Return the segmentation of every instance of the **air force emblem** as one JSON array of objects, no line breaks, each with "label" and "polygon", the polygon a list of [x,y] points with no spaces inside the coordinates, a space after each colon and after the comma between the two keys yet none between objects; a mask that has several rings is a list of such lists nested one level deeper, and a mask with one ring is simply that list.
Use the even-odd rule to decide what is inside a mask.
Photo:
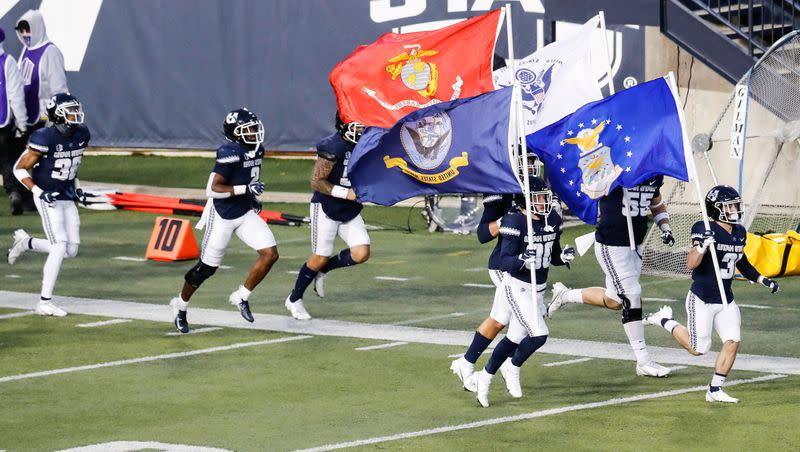
[{"label": "air force emblem", "polygon": [[619,165],[615,165],[611,158],[611,149],[599,142],[600,134],[605,127],[606,121],[601,121],[599,125],[593,129],[584,129],[579,132],[576,137],[564,139],[564,142],[577,145],[581,151],[578,165],[582,172],[582,178],[581,191],[592,199],[597,199],[608,194],[611,185],[623,171]]},{"label": "air force emblem", "polygon": [[[446,112],[438,112],[431,115],[403,123],[401,127],[400,136],[401,143],[412,164],[421,170],[435,170],[443,164],[450,150],[452,142],[452,121]],[[392,158],[385,156],[384,161],[387,168],[400,167],[402,172],[424,183],[436,184],[448,181],[459,174],[458,167],[468,166],[468,154],[464,152],[459,156],[452,158],[449,163],[449,168],[441,172],[433,174],[422,173],[409,168],[409,163],[401,157]]]}]

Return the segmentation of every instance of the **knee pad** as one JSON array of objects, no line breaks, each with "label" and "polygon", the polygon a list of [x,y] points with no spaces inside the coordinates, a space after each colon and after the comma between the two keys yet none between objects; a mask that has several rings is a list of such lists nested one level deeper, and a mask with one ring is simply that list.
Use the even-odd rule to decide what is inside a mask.
[{"label": "knee pad", "polygon": [[642,321],[642,316],[641,299],[639,295],[632,295],[618,294],[618,295],[622,301],[623,308],[622,309],[622,323],[625,324],[634,321]]},{"label": "knee pad", "polygon": [[218,267],[209,266],[201,261],[186,273],[185,277],[185,281],[190,285],[196,289],[207,279],[215,273]]},{"label": "knee pad", "polygon": [[59,254],[66,257],[68,252],[67,243],[65,242],[57,242],[53,244],[52,243],[50,249],[49,254]]},{"label": "knee pad", "polygon": [[79,247],[79,243],[68,243],[66,248],[66,252],[65,257],[69,258],[73,258],[77,256]]}]

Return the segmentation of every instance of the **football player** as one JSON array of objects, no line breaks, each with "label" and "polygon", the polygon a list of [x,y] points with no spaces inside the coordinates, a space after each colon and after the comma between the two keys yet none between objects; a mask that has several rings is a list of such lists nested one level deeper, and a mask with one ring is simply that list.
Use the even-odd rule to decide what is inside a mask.
[{"label": "football player", "polygon": [[[741,337],[740,327],[741,323],[740,310],[735,302],[731,286],[737,267],[746,279],[766,286],[773,294],[779,291],[778,283],[760,274],[752,265],[743,251],[746,244],[747,232],[742,224],[743,214],[741,197],[733,187],[719,184],[710,190],[705,199],[706,209],[711,218],[710,229],[706,229],[703,221],[696,222],[691,229],[691,247],[687,260],[688,268],[692,270],[692,284],[685,301],[688,323],[685,327],[674,320],[670,306],[665,306],[645,318],[645,324],[661,326],[671,334],[679,344],[691,354],[697,356],[707,353],[710,349],[712,341],[712,329],[716,330],[723,344],[716,361],[715,370],[705,397],[708,402],[735,403],[739,401],[721,389],[735,360]],[[727,308],[723,307],[712,259],[707,252],[714,243],[726,297],[729,303]]]},{"label": "football player", "polygon": [[52,125],[37,130],[30,136],[27,147],[15,164],[14,174],[21,184],[32,192],[35,204],[40,216],[47,239],[33,238],[21,229],[15,231],[13,245],[8,254],[8,264],[13,264],[23,252],[32,251],[49,254],[44,264],[41,296],[36,311],[39,315],[66,316],[66,312],[52,302],[53,291],[64,258],[71,258],[77,255],[80,242],[79,228],[80,220],[75,201],[86,203],[86,197],[76,176],[84,151],[91,137],[89,130],[84,124],[84,114],[80,102],[69,93],[58,93],[51,97],[45,106]]},{"label": "football player", "polygon": [[[581,289],[570,289],[558,281],[554,284],[552,300],[548,307],[548,317],[552,316],[564,303],[580,303],[622,311],[622,325],[637,360],[636,373],[641,376],[667,377],[672,370],[653,361],[646,347],[642,317],[641,287],[639,281],[642,267],[641,246],[648,229],[648,214],[652,212],[654,221],[661,230],[661,241],[671,247],[675,241],[669,225],[669,215],[660,193],[660,188],[663,184],[663,176],[656,176],[635,187],[628,189],[628,201],[624,200],[624,190],[620,186],[599,200],[600,217],[597,221],[595,251],[596,258],[605,274],[605,287],[592,287]],[[626,213],[626,208],[631,218],[636,249],[630,249]]]},{"label": "football player", "polygon": [[[486,194],[483,200],[484,210],[476,232],[480,243],[488,243],[497,238],[496,244],[489,257],[488,264],[488,271],[491,280],[496,287],[500,286],[503,276],[500,263],[500,256],[502,237],[499,233],[502,217],[512,210],[518,210],[514,202],[515,196],[511,194]],[[466,353],[461,357],[452,362],[450,368],[463,384],[465,389],[474,392],[476,391],[474,378],[470,378],[473,373],[476,361],[505,326],[499,322],[490,315],[480,324]],[[520,181],[524,177],[521,171],[528,171],[529,176],[537,176],[538,158],[530,151],[520,168]],[[514,395],[519,392],[510,390]]]},{"label": "football player", "polygon": [[264,153],[262,143],[264,139],[264,126],[256,115],[245,108],[228,112],[223,125],[223,132],[228,141],[217,150],[215,165],[207,182],[206,193],[209,199],[198,228],[206,227],[199,262],[187,272],[181,293],[169,302],[173,310],[175,327],[182,333],[188,333],[187,309],[190,298],[201,284],[215,273],[221,263],[231,236],[235,233],[239,239],[259,254],[243,284],[229,296],[229,302],[238,308],[243,318],[249,322],[255,321],[248,302],[250,294],[268,273],[279,257],[275,239],[267,224],[257,215],[261,210],[261,203],[257,200],[265,188],[260,179],[261,166]]},{"label": "football player", "polygon": [[[365,127],[357,122],[343,123],[337,111],[336,118],[336,132],[317,143],[317,158],[311,177],[310,184],[314,191],[310,206],[311,228],[311,256],[301,267],[293,289],[285,301],[285,306],[296,320],[308,320],[312,318],[303,305],[303,296],[306,289],[313,281],[316,294],[320,297],[325,297],[325,280],[329,272],[336,269],[360,264],[367,261],[370,255],[370,239],[363,219],[360,214],[362,206],[356,199],[355,193],[348,178],[348,165],[351,154]],[[347,244],[347,248],[332,256],[334,243],[337,235]]]},{"label": "football player", "polygon": [[[529,357],[546,342],[549,333],[544,318],[545,309],[543,299],[550,264],[565,265],[574,258],[574,252],[569,246],[562,250],[560,243],[562,217],[552,209],[552,193],[541,178],[530,177],[531,213],[526,210],[525,197],[521,194],[515,196],[515,202],[519,209],[508,213],[502,218],[499,231],[501,238],[500,269],[505,273],[496,291],[490,318],[502,325],[508,325],[507,335],[498,343],[483,370],[472,375],[464,385],[468,390],[474,384],[480,406],[489,407],[488,393],[493,376],[500,370],[506,382],[506,387],[513,398],[522,397],[522,392],[519,380],[520,368]],[[537,317],[531,297],[531,267],[536,273],[536,295],[539,308]],[[531,216],[533,230],[533,243],[528,243],[526,214]]]}]

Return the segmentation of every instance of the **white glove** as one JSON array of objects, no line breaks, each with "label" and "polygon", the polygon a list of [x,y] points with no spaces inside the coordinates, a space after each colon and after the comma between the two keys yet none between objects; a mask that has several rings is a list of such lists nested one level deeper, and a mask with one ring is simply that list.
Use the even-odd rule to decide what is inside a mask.
[{"label": "white glove", "polygon": [[536,253],[534,249],[530,248],[526,248],[525,252],[517,257],[523,262],[523,264],[526,269],[530,269],[535,266],[536,258]]},{"label": "white glove", "polygon": [[575,249],[570,246],[566,246],[562,251],[560,255],[562,261],[569,269],[571,263],[575,258]]}]

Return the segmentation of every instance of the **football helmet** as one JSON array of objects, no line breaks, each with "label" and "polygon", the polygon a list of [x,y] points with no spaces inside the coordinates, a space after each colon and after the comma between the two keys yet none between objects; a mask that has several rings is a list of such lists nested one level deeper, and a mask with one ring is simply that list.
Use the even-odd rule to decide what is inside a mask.
[{"label": "football helmet", "polygon": [[[524,179],[524,172],[527,171],[529,176],[539,177],[541,173],[542,162],[539,160],[537,155],[530,149],[528,149],[526,155],[523,157],[520,152],[516,153],[519,155],[519,159],[517,167],[518,169],[518,176],[521,183]],[[518,151],[521,151],[520,147],[518,145]]]},{"label": "football helmet", "polygon": [[59,93],[54,95],[47,101],[46,110],[49,120],[55,124],[60,129],[64,128],[71,129],[84,122],[84,115],[81,104],[74,96],[69,93]]},{"label": "football helmet", "polygon": [[336,125],[336,129],[345,140],[354,144],[360,139],[365,127],[362,123],[354,122],[344,123],[338,111],[337,112],[335,117]]},{"label": "football helmet", "polygon": [[709,216],[716,221],[732,224],[741,224],[744,214],[741,197],[735,188],[727,185],[717,185],[710,190],[706,196],[705,201],[706,209]]},{"label": "football helmet", "polygon": [[[530,196],[532,209],[532,213],[539,215],[546,216],[551,212],[553,205],[553,196],[552,192],[543,179],[537,176],[531,176],[529,180]],[[525,196],[521,193],[515,195],[514,201],[520,209],[526,209]]]},{"label": "football helmet", "polygon": [[255,150],[264,140],[264,130],[263,123],[254,113],[243,107],[239,109],[234,110],[227,114],[223,126],[223,131],[226,138],[230,141],[252,146]]}]

